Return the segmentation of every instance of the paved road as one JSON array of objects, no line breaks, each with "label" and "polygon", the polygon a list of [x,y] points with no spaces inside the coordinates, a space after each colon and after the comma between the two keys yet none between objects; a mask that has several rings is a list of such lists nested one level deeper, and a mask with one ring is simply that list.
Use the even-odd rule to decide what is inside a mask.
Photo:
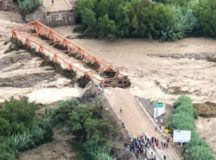
[{"label": "paved road", "polygon": [[[105,95],[109,102],[120,116],[123,121],[130,131],[133,136],[136,137],[144,133],[148,135],[150,137],[154,136],[155,137],[160,141],[164,140],[164,137],[157,131],[155,131],[155,128],[152,122],[148,117],[141,107],[140,107],[135,98],[129,91],[128,89],[112,88],[109,88],[105,89]],[[171,158],[167,159],[168,160],[181,160],[180,156],[173,148],[172,144],[170,144],[168,149],[166,149],[166,152],[159,150],[157,152],[159,156],[163,157],[163,155],[168,155],[166,156]],[[123,110],[121,114],[120,112],[120,108],[121,106]]]},{"label": "paved road", "polygon": [[53,11],[58,11],[62,10],[60,11],[65,10],[70,10],[71,8],[67,2],[67,0],[54,0],[54,2],[52,5],[52,0],[43,0],[43,4],[47,10],[48,11],[52,12]]}]

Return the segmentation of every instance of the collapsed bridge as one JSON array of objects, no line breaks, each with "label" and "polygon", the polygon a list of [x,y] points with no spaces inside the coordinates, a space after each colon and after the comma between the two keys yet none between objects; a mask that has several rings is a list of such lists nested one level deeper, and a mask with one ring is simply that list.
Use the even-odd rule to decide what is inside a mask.
[{"label": "collapsed bridge", "polygon": [[48,59],[48,60],[57,64],[64,70],[69,71],[75,71],[79,81],[85,81],[90,79],[104,86],[109,87],[118,87],[125,88],[130,86],[130,82],[127,76],[124,76],[118,72],[120,71],[114,69],[109,65],[86,50],[48,27],[38,21],[34,21],[16,28],[12,32],[12,38],[18,43],[20,43],[40,54],[42,56]]}]

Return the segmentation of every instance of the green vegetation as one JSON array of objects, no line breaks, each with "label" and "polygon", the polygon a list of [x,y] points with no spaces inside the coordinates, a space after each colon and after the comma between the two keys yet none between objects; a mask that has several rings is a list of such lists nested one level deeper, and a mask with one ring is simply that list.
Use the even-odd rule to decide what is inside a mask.
[{"label": "green vegetation", "polygon": [[34,119],[36,114],[36,111],[39,107],[34,103],[29,103],[27,98],[23,98],[19,100],[13,99],[15,98],[10,98],[10,100],[5,101],[3,105],[3,109],[0,112],[0,122],[2,125],[4,129],[1,129],[0,132],[0,136],[4,136],[16,134],[25,132],[26,131],[30,129],[33,124]]},{"label": "green vegetation", "polygon": [[67,127],[68,132],[74,135],[77,142],[73,147],[76,148],[79,153],[77,159],[84,159],[86,156],[88,160],[116,160],[113,158],[109,155],[110,149],[108,146],[109,139],[116,133],[111,123],[106,119],[102,115],[103,108],[102,104],[98,101],[88,104],[81,104],[76,100],[70,100],[62,102],[52,115],[53,122],[57,125],[63,125]]},{"label": "green vegetation", "polygon": [[0,122],[1,126],[0,133],[0,160],[12,160],[16,157],[19,152],[27,150],[35,147],[41,144],[52,140],[52,127],[51,122],[48,116],[40,117],[36,115],[36,111],[40,108],[37,104],[28,102],[28,98],[22,98],[19,100],[12,98],[4,102],[2,111],[0,109]]},{"label": "green vegetation", "polygon": [[13,160],[17,158],[18,153],[29,149],[34,148],[41,144],[52,140],[53,132],[53,127],[67,127],[67,134],[73,134],[75,137],[75,142],[73,146],[76,150],[78,152],[77,159],[100,160],[116,160],[108,154],[110,153],[109,140],[116,133],[111,123],[106,119],[102,115],[103,108],[102,104],[98,101],[88,104],[82,104],[77,101],[79,100],[72,100],[64,101],[59,104],[57,109],[53,109],[49,107],[46,107],[44,116],[40,116],[35,113],[40,108],[37,104],[28,102],[28,99],[24,97],[19,100],[12,98],[4,102],[2,110],[0,110],[0,160]]},{"label": "green vegetation", "polygon": [[18,7],[22,15],[25,15],[31,13],[38,8],[41,3],[41,1],[39,0],[13,0],[14,3],[18,5]]},{"label": "green vegetation", "polygon": [[25,15],[31,13],[38,8],[41,2],[39,1],[41,0],[25,0],[21,1],[18,1],[18,7],[23,15]]},{"label": "green vegetation", "polygon": [[201,36],[216,37],[216,1],[208,0],[155,0],[155,2],[151,2],[147,0],[79,0],[76,6],[75,14],[76,14],[76,21],[82,24],[74,31],[81,32],[88,37],[113,39],[117,37],[146,37],[151,39],[170,40],[174,40],[190,36]]},{"label": "green vegetation", "polygon": [[183,155],[185,159],[186,160],[206,160],[206,159],[210,160],[214,160],[214,158],[213,154],[206,141],[201,138],[196,131],[194,121],[195,116],[196,118],[196,114],[194,112],[193,106],[191,101],[189,97],[182,95],[177,100],[174,104],[175,109],[176,108],[175,112],[170,118],[167,122],[166,127],[168,127],[172,133],[174,129],[183,130],[190,130],[192,133],[191,138],[191,142],[185,145],[184,146],[184,151]]}]

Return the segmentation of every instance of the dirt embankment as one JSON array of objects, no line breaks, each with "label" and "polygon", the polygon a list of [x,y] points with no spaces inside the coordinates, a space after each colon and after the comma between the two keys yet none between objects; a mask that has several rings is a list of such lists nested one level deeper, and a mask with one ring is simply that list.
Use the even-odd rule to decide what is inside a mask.
[{"label": "dirt embankment", "polygon": [[215,132],[216,128],[216,117],[208,118],[200,117],[195,121],[197,132],[198,130],[199,135],[205,139],[206,139],[206,140],[210,146],[213,151],[215,155],[216,158],[216,136]]},{"label": "dirt embankment", "polygon": [[72,136],[71,135],[67,135],[64,133],[63,132],[62,128],[61,130],[55,131],[54,132],[54,138],[53,142],[44,144],[40,146],[35,149],[31,150],[21,153],[18,159],[21,160],[71,160],[75,155],[71,148],[72,138]]},{"label": "dirt embankment", "polygon": [[0,10],[7,11],[17,11],[17,8],[14,4],[12,0],[0,0]]},{"label": "dirt embankment", "polygon": [[204,102],[206,103],[195,103],[194,106],[195,110],[198,114],[199,115],[205,117],[216,117],[216,103],[208,102]]}]

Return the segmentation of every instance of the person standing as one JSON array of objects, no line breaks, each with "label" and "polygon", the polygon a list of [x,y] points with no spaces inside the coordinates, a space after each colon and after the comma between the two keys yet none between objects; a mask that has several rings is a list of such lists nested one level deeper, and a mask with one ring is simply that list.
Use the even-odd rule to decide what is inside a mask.
[{"label": "person standing", "polygon": [[54,4],[54,0],[51,0],[52,4]]},{"label": "person standing", "polygon": [[154,156],[153,152],[151,152],[151,154],[150,159],[153,160]]},{"label": "person standing", "polygon": [[120,112],[121,114],[123,110],[121,106],[120,108]]}]

